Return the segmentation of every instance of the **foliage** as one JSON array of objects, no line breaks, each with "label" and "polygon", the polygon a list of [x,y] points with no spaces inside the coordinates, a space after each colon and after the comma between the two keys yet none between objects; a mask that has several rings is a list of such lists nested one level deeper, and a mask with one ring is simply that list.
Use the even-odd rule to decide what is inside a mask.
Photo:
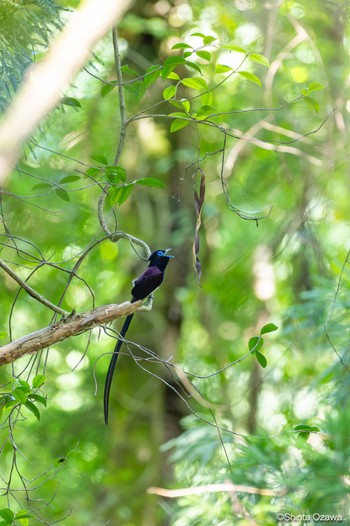
[{"label": "foliage", "polygon": [[[110,36],[98,44],[93,58],[62,96],[60,105],[29,144],[8,186],[1,194],[1,258],[43,296],[70,312],[128,299],[131,281],[144,266],[136,237],[154,248],[171,246],[176,258],[149,314],[137,314],[129,336],[135,343],[125,346],[114,384],[111,424],[106,430],[102,423],[101,387],[116,333],[111,327],[70,339],[1,370],[1,524],[115,524],[126,526],[248,524],[276,525],[280,513],[285,514],[348,514],[349,412],[347,408],[349,388],[348,310],[349,306],[348,198],[344,183],[348,167],[347,57],[349,44],[346,2],[337,4],[302,0],[262,5],[253,2],[209,3],[194,1],[174,5],[137,3],[119,27],[122,87],[115,75],[116,63]],[[28,296],[3,272],[1,302],[3,343],[56,322],[57,316]],[[35,52],[47,41],[37,6],[17,4],[13,16],[21,16],[28,35],[40,35]],[[19,62],[13,72],[15,88],[27,62]],[[166,499],[160,488],[185,492],[176,499]],[[28,41],[18,41],[17,48],[27,57]],[[2,68],[16,55],[10,50],[11,58],[1,57]]]},{"label": "foliage", "polygon": [[37,0],[16,2],[12,0],[2,0],[0,7],[0,29],[2,37],[0,41],[0,111],[4,110],[21,83],[24,71],[34,59],[40,60],[40,56],[45,52],[49,41],[56,29],[61,28],[60,17],[61,6],[51,0]]}]

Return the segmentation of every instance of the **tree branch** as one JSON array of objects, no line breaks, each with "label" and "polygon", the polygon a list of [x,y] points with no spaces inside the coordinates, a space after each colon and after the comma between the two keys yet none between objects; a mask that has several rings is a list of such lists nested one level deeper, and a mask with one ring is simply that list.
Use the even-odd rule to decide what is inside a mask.
[{"label": "tree branch", "polygon": [[32,297],[47,307],[59,314],[66,315],[68,314],[68,312],[52,303],[33,289],[23,280],[0,258],[0,267],[17,282],[20,286],[22,288]]},{"label": "tree branch", "polygon": [[26,354],[33,353],[73,336],[77,335],[97,327],[102,326],[114,320],[128,315],[133,313],[141,307],[142,301],[137,301],[133,303],[127,302],[120,304],[114,304],[104,305],[83,313],[71,315],[63,319],[57,323],[34,332],[5,345],[0,348],[0,366],[11,363]]}]

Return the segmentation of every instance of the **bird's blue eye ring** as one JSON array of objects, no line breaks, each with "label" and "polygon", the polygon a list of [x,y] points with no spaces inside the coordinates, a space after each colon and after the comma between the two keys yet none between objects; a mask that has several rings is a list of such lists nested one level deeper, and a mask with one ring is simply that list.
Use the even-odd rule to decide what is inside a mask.
[{"label": "bird's blue eye ring", "polygon": [[162,255],[163,257],[164,253],[163,251],[159,251],[158,250],[157,255],[161,257]]}]

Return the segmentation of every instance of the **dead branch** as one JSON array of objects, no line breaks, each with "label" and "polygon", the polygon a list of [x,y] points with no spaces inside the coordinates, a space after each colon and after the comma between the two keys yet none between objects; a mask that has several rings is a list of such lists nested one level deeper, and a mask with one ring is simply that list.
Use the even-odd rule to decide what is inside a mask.
[{"label": "dead branch", "polygon": [[83,313],[70,315],[61,319],[59,322],[29,334],[0,347],[0,366],[13,362],[25,354],[33,353],[66,339],[71,336],[75,336],[96,327],[102,326],[118,318],[126,316],[133,313],[141,307],[141,300],[133,303],[127,302],[120,304],[114,304],[104,305]]}]

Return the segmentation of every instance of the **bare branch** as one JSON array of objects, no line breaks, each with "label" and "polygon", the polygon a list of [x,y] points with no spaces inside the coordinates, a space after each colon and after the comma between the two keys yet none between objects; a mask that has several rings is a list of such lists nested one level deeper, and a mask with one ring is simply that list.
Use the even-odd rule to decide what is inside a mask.
[{"label": "bare branch", "polygon": [[33,353],[73,336],[77,335],[92,329],[106,324],[118,318],[126,316],[133,313],[141,307],[142,301],[137,301],[133,303],[127,302],[120,304],[114,304],[104,305],[83,313],[71,315],[63,319],[57,323],[34,332],[5,345],[0,348],[0,366],[6,364],[11,363],[26,354]]},{"label": "bare branch", "polygon": [[274,490],[234,484],[230,482],[225,482],[227,483],[215,484],[168,490],[164,488],[152,487],[148,488],[147,493],[169,498],[176,498],[191,495],[201,495],[206,493],[227,492],[233,492],[231,491],[268,496],[282,496],[286,494],[286,489]]},{"label": "bare branch", "polygon": [[59,100],[61,92],[87,60],[94,45],[119,20],[130,5],[130,0],[85,0],[73,15],[67,25],[52,45],[47,58],[29,68],[24,85],[19,92],[6,117],[0,126],[0,183],[6,178],[12,166],[16,164],[21,144],[30,136],[45,116],[55,107]]}]

